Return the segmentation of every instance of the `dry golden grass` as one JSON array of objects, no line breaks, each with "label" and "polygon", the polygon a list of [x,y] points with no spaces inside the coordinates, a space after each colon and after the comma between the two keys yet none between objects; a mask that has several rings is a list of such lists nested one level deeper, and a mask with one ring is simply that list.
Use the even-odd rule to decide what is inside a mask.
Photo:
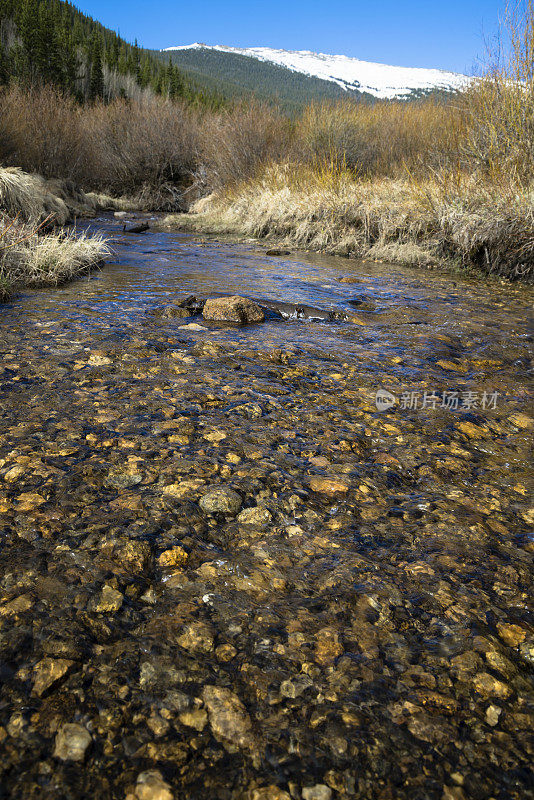
[{"label": "dry golden grass", "polygon": [[46,180],[40,176],[28,174],[16,168],[0,168],[0,299],[4,299],[18,286],[33,286],[56,285],[78,275],[99,263],[110,253],[104,237],[79,235],[74,232],[45,233],[52,228],[63,225],[77,213],[90,213],[106,204],[107,198],[86,196],[74,185],[66,181]]},{"label": "dry golden grass", "polygon": [[114,199],[106,195],[90,193],[86,195],[73,181],[58,179],[44,179],[41,175],[27,173],[18,168],[0,168],[0,211],[29,224],[39,224],[46,220],[46,227],[63,226],[78,217],[92,216],[98,211],[114,209],[128,209],[132,207],[127,201]]},{"label": "dry golden grass", "polygon": [[78,235],[72,231],[58,235],[52,234],[40,235],[39,226],[20,223],[17,219],[1,216],[0,221],[0,299],[5,299],[16,289],[23,286],[54,286],[78,276],[101,263],[111,253],[106,240],[101,236]]},{"label": "dry golden grass", "polygon": [[408,167],[412,172],[440,168],[455,162],[462,126],[462,112],[452,100],[439,102],[427,99],[411,103],[396,101],[377,103],[372,105],[350,102],[313,104],[305,110],[296,127],[296,138],[301,156],[310,161],[329,159],[343,164],[361,176],[376,175],[394,177],[402,176]]},{"label": "dry golden grass", "polygon": [[25,173],[17,168],[0,169],[0,209],[12,216],[16,216],[26,222],[37,222],[44,210],[44,180],[39,177]]},{"label": "dry golden grass", "polygon": [[532,196],[494,194],[480,189],[474,181],[464,176],[461,185],[450,186],[435,180],[416,182],[405,179],[376,178],[355,180],[352,172],[334,165],[318,168],[289,164],[271,166],[260,176],[229,191],[217,194],[192,209],[193,214],[179,220],[195,228],[231,232],[253,237],[274,239],[286,245],[348,256],[395,261],[413,265],[441,264],[476,268],[502,276],[530,278],[534,271],[534,205]]}]

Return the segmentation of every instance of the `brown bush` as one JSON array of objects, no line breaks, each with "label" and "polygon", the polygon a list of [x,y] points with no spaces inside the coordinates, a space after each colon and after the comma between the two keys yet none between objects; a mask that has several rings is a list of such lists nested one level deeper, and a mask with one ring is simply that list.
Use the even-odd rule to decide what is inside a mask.
[{"label": "brown bush", "polygon": [[528,189],[532,184],[534,174],[534,0],[524,0],[506,17],[503,34],[508,44],[510,56],[503,64],[496,57],[484,76],[475,82],[462,99],[466,122],[460,150],[471,166],[479,171],[482,180],[509,184],[514,182]]},{"label": "brown bush", "polygon": [[109,105],[100,104],[87,107],[81,112],[85,141],[85,148],[89,155],[85,170],[80,168],[79,179],[85,185],[92,183],[98,187],[120,192],[134,191],[146,184],[155,188],[166,182],[177,182],[192,174],[196,166],[197,152],[198,126],[196,113],[184,104],[177,104],[154,97],[145,97],[135,102],[117,100]]},{"label": "brown bush", "polygon": [[260,167],[270,162],[287,158],[292,139],[290,122],[276,110],[268,106],[255,103],[243,103],[231,109],[217,114],[206,114],[202,120],[200,142],[201,160],[206,172],[207,187],[211,190],[235,184],[252,177]]},{"label": "brown bush", "polygon": [[[135,101],[117,100],[108,105],[102,103],[81,107],[51,87],[44,87],[27,90],[14,86],[0,94],[0,161],[5,165],[21,166],[25,171],[38,173],[44,176],[74,180],[86,189],[97,189],[120,193],[152,190],[152,198],[157,203],[153,193],[163,185],[182,181],[192,174],[197,164],[198,136],[198,113],[183,104],[172,103],[154,96],[147,96]],[[166,203],[173,197],[172,189],[168,189]]]},{"label": "brown bush", "polygon": [[80,121],[80,110],[73,100],[65,97],[52,87],[45,86],[40,88],[24,89],[15,85],[0,94],[0,159],[5,165],[18,166],[28,172],[36,172],[46,177],[59,177],[75,179],[82,163],[86,157]]}]

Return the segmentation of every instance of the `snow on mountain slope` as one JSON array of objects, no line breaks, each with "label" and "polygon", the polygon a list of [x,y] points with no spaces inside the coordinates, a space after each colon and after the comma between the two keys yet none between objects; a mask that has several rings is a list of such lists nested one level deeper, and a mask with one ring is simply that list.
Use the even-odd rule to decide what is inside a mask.
[{"label": "snow on mountain slope", "polygon": [[469,79],[465,75],[434,69],[397,67],[388,65],[368,62],[342,55],[330,55],[305,51],[292,51],[280,50],[263,47],[239,48],[216,45],[212,46],[197,43],[190,45],[165,48],[169,51],[200,49],[207,49],[243,55],[289,68],[290,70],[333,82],[345,89],[355,89],[384,99],[407,96],[414,91],[430,90],[435,88],[452,89],[460,89],[466,85]]}]

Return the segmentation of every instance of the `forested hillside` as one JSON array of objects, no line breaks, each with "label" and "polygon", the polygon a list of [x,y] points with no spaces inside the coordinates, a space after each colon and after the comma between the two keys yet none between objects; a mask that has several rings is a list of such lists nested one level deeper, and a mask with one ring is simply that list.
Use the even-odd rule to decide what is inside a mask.
[{"label": "forested hillside", "polygon": [[173,64],[177,65],[181,70],[203,82],[208,82],[214,91],[229,99],[252,93],[258,100],[275,102],[287,111],[298,111],[310,102],[326,100],[338,100],[352,98],[359,100],[374,101],[371,95],[354,90],[346,90],[332,82],[293,71],[287,68],[238,54],[219,51],[207,48],[172,50],[161,55],[165,58],[171,56]]},{"label": "forested hillside", "polygon": [[173,99],[182,98],[216,107],[223,101],[216,93],[190,80],[168,59],[164,60],[147,50],[123,40],[119,35],[77,10],[75,6],[62,0],[0,0],[0,85],[15,81],[27,86],[52,84],[82,101],[109,100],[119,97],[136,98],[145,91]]}]

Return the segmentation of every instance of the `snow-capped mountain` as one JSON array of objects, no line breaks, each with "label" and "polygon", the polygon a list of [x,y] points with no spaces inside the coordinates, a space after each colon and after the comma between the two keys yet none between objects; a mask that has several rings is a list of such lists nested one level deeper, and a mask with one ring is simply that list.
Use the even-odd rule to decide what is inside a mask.
[{"label": "snow-capped mountain", "polygon": [[166,52],[193,50],[208,50],[245,56],[287,68],[292,71],[334,83],[343,89],[364,92],[382,99],[400,98],[435,89],[456,90],[465,86],[469,80],[465,75],[436,69],[396,67],[384,64],[368,62],[342,55],[331,55],[306,51],[289,51],[262,47],[240,48],[194,43],[196,44],[165,48]]}]

